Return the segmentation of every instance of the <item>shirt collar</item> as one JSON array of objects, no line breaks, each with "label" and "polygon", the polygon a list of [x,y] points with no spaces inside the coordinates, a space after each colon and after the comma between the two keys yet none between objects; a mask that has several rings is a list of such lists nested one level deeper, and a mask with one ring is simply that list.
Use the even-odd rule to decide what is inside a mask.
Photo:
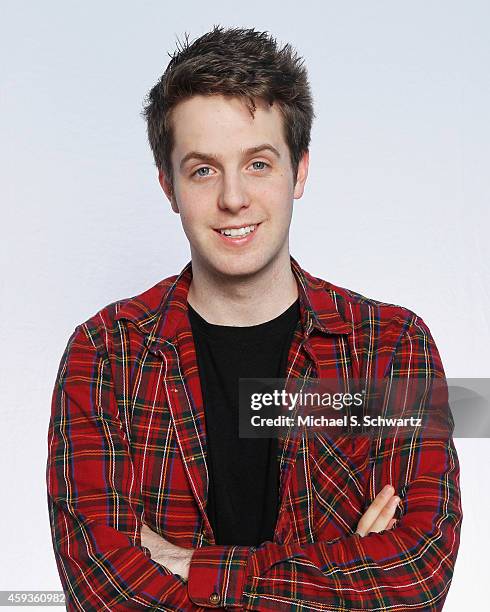
[{"label": "shirt collar", "polygon": [[[191,330],[187,314],[187,297],[192,277],[192,262],[190,260],[178,275],[163,280],[140,295],[125,300],[115,316],[115,320],[125,319],[133,322],[146,336],[145,343],[150,348],[172,341],[181,331],[187,332]],[[336,303],[336,294],[331,284],[324,280],[314,277],[302,268],[290,254],[291,268],[297,281],[300,304],[300,316],[305,336],[309,336],[314,329],[327,334],[350,334],[352,329],[339,312]]]}]

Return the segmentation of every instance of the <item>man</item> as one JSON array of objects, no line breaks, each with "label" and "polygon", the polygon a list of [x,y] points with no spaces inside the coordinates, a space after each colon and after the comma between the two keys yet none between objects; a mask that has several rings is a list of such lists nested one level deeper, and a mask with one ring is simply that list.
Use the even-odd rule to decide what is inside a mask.
[{"label": "man", "polygon": [[354,378],[444,380],[443,366],[429,330],[421,318],[406,308],[373,300],[309,275],[290,254],[288,238],[294,200],[302,197],[308,171],[310,133],[313,111],[306,71],[289,45],[279,50],[274,39],[250,29],[214,29],[181,49],[172,58],[162,78],[150,92],[144,114],[161,185],[189,240],[192,259],[179,274],[165,279],[140,295],[109,304],[73,331],[60,364],[50,417],[47,486],[54,551],[69,610],[201,610],[214,607],[253,610],[442,610],[457,556],[461,519],[458,458],[451,438],[342,436],[333,440],[325,431],[270,439],[246,439],[238,437],[237,394],[238,378],[337,379],[341,382]]}]

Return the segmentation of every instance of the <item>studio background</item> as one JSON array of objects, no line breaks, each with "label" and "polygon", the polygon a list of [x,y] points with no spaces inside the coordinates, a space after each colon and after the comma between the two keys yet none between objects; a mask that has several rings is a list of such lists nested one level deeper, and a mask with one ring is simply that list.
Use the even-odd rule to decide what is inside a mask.
[{"label": "studio background", "polygon": [[[187,32],[193,40],[216,24],[269,30],[281,43],[290,42],[306,60],[317,114],[312,133],[309,176],[304,197],[295,201],[289,251],[308,272],[372,298],[409,307],[426,321],[440,351],[447,377],[489,377],[489,157],[490,127],[489,36],[490,5],[485,1],[433,1],[269,2],[223,3],[218,1],[154,2],[2,2],[0,22],[1,76],[0,119],[1,136],[0,169],[2,198],[1,363],[2,566],[0,590],[61,590],[50,535],[45,478],[51,395],[61,355],[74,328],[110,302],[139,293],[180,270],[190,259],[188,242],[159,185],[141,114],[144,96],[164,70],[177,41]],[[461,467],[463,526],[454,576],[444,609],[450,612],[481,609],[486,600],[488,531],[486,512],[489,506],[489,439],[455,439]]]}]

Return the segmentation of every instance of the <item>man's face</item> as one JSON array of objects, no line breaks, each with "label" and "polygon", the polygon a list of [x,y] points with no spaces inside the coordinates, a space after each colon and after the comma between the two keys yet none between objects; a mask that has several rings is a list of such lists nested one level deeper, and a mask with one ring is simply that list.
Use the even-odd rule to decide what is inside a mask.
[{"label": "man's face", "polygon": [[[294,200],[302,196],[308,168],[308,152],[300,160],[297,182],[293,178],[289,150],[283,136],[282,117],[275,104],[271,107],[258,100],[253,118],[243,100],[216,95],[210,96],[197,95],[180,103],[174,108],[171,120],[174,131],[174,146],[171,158],[174,176],[173,192],[163,172],[158,177],[174,211],[180,214],[184,231],[190,243],[192,260],[212,273],[232,277],[253,275],[277,261],[289,260],[289,245],[288,238]],[[254,225],[256,230],[244,237],[225,237],[219,229],[238,228]]]}]

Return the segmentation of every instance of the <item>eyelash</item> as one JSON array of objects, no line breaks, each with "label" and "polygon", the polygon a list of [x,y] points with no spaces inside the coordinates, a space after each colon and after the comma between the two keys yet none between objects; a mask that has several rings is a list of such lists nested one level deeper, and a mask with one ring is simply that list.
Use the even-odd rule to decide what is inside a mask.
[{"label": "eyelash", "polygon": [[[207,177],[211,175],[209,175],[201,176],[203,175],[198,175],[197,172],[205,168],[211,168],[208,166],[202,166],[194,171],[191,175],[191,176],[195,176],[199,179],[209,178]],[[250,165],[261,163],[259,164],[263,164],[267,167],[271,167],[269,166],[271,165],[264,161],[259,161],[259,160],[252,162],[252,164]],[[256,171],[259,172],[262,170],[265,170],[265,168],[260,170]]]}]

